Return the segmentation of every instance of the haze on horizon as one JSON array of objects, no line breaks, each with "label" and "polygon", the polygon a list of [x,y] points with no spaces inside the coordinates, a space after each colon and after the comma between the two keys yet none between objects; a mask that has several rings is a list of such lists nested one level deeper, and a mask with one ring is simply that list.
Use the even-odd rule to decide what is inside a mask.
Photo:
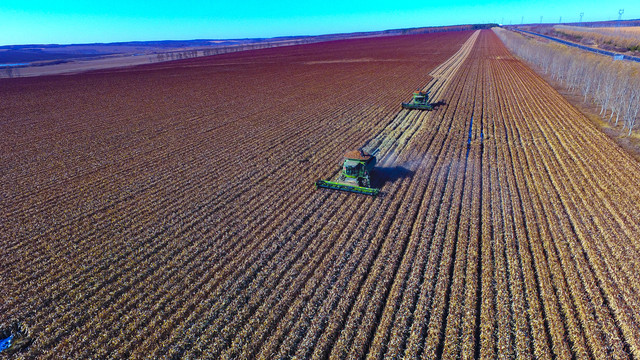
[{"label": "haze on horizon", "polygon": [[534,1],[516,0],[491,0],[480,3],[466,0],[455,0],[438,2],[354,1],[331,0],[306,2],[301,0],[225,2],[198,0],[177,1],[171,0],[159,0],[153,3],[134,0],[128,1],[118,0],[97,3],[74,0],[46,1],[23,1],[10,0],[0,3],[0,45],[101,43],[131,41],[210,39],[227,39],[324,34],[431,26],[439,26],[496,22],[507,24],[533,23],[548,22],[577,22],[582,12],[584,21],[617,20],[619,9],[624,9],[623,19],[640,19],[640,3],[636,0],[622,0],[611,2],[570,0],[561,2],[549,0]]}]

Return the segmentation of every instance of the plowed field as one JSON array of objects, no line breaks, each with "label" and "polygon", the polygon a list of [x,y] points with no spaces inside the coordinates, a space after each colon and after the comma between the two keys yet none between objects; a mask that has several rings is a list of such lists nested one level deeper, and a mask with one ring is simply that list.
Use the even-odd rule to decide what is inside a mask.
[{"label": "plowed field", "polygon": [[[532,71],[513,57],[490,30],[351,40],[253,51],[131,68],[57,77],[0,80],[0,257],[0,322],[20,321],[27,325],[34,342],[18,356],[50,358],[452,358],[640,358],[640,164],[617,147]],[[314,188],[313,181],[337,175],[343,152],[364,146],[381,149],[372,184],[383,192],[377,198]],[[399,109],[415,88],[429,88],[438,108],[430,113]]]}]

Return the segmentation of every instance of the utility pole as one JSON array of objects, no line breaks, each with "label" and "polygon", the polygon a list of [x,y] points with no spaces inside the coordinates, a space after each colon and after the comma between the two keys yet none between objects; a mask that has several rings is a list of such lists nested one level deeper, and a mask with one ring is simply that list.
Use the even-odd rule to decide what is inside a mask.
[{"label": "utility pole", "polygon": [[620,33],[621,30],[620,30],[622,18],[623,12],[624,14],[624,9],[620,9],[619,12],[618,20],[616,26],[617,29],[616,30],[617,33]]},{"label": "utility pole", "polygon": [[560,16],[559,19],[559,23],[562,23],[562,16]]},{"label": "utility pole", "polygon": [[540,19],[540,23],[542,23],[543,17],[541,14]]},{"label": "utility pole", "polygon": [[580,14],[580,18],[579,23],[581,23],[584,15],[584,12],[581,12]]},{"label": "utility pole", "polygon": [[620,9],[619,12],[618,22],[617,26],[620,27],[622,19],[622,16],[624,12],[624,9]]}]

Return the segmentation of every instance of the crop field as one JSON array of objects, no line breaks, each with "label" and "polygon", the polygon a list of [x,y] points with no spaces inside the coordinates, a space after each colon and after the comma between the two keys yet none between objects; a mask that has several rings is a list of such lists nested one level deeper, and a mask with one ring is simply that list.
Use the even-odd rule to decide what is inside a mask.
[{"label": "crop field", "polygon": [[617,51],[640,51],[640,27],[636,27],[632,26],[628,27],[586,27],[576,26],[556,25],[552,27],[559,33],[571,36],[573,41],[577,41],[591,45],[595,44],[599,47],[606,48]]},{"label": "crop field", "polygon": [[626,27],[606,27],[594,28],[595,30],[599,30],[606,31],[612,33],[621,33],[627,35],[631,35],[640,36],[640,26],[630,26]]},{"label": "crop field", "polygon": [[561,29],[566,29],[573,30],[577,32],[582,32],[586,34],[595,34],[626,37],[636,38],[636,40],[640,40],[640,26],[633,26],[611,27],[589,27],[567,26],[557,25],[555,26]]},{"label": "crop field", "polygon": [[[0,231],[1,241],[0,324],[18,321],[28,327],[33,343],[16,356],[28,358],[364,358],[375,359],[398,358],[640,358],[640,164],[618,147],[529,68],[513,57],[491,30],[348,40],[260,50],[75,75],[0,80]],[[362,147],[381,148],[371,184],[382,189],[377,197],[314,188],[313,182],[337,176],[344,152]],[[416,88],[429,89],[437,108],[427,113],[399,108]]]}]

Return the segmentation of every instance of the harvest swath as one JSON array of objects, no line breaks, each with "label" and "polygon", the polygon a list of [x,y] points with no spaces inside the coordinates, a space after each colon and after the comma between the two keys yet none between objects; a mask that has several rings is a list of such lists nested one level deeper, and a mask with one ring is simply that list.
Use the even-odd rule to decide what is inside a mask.
[{"label": "harvest swath", "polygon": [[[0,204],[2,247],[0,322],[24,321],[34,341],[22,356],[50,358],[363,358],[462,358],[512,356],[523,358],[640,358],[640,223],[640,165],[617,147],[540,78],[510,55],[492,31],[481,31],[351,40],[264,50],[72,76],[2,80]],[[376,176],[382,195],[376,198],[313,188],[313,181],[337,175],[343,151],[366,145],[381,149]],[[432,91],[432,102],[441,104],[429,113],[399,109],[417,87]]]}]

